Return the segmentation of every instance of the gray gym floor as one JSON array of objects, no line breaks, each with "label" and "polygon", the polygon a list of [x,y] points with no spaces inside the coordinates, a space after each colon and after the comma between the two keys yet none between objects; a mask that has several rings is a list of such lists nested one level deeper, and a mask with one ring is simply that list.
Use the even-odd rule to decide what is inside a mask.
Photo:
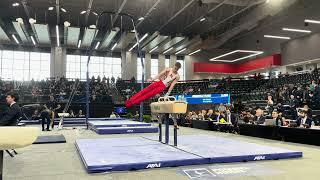
[{"label": "gray gym floor", "polygon": [[[171,168],[164,168],[125,172],[118,172],[94,174],[88,174],[84,168],[74,144],[76,139],[85,138],[98,138],[121,137],[144,136],[155,136],[158,134],[131,134],[109,135],[99,135],[89,130],[85,130],[82,126],[75,129],[66,129],[58,131],[56,130],[49,132],[42,132],[42,135],[62,134],[66,137],[67,143],[63,144],[50,144],[34,145],[21,149],[17,150],[19,154],[16,157],[12,158],[5,154],[4,163],[4,180],[92,180],[116,180],[120,179],[141,180],[145,179],[148,180],[172,179],[176,180],[185,179],[191,179],[185,174],[185,170],[192,173],[192,169],[200,169],[206,172],[201,178],[194,178],[197,179],[269,179],[275,180],[312,179],[319,179],[320,175],[320,147],[269,140],[224,133],[200,130],[196,129],[180,127],[178,134],[209,134],[213,136],[219,136],[267,145],[286,148],[294,150],[298,150],[303,152],[303,158],[286,160],[264,161],[243,163],[221,164],[215,164],[195,166],[186,166]],[[230,172],[213,175],[212,170],[218,173],[220,169],[225,169]],[[229,169],[240,169],[245,169],[245,172],[233,173]],[[207,170],[212,171],[209,174]]]}]

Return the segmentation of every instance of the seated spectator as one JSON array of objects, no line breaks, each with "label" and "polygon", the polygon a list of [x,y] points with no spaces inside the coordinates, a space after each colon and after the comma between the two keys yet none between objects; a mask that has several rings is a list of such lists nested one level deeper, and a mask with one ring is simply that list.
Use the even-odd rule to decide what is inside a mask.
[{"label": "seated spectator", "polygon": [[111,115],[110,113],[110,118],[117,118],[117,117],[114,111],[112,111]]},{"label": "seated spectator", "polygon": [[204,115],[206,114],[203,114],[203,111],[199,111],[198,115],[198,119],[203,120],[204,120]]},{"label": "seated spectator", "polygon": [[226,107],[221,103],[218,108],[218,111],[221,112],[225,112],[226,111]]},{"label": "seated spectator", "polygon": [[214,118],[213,110],[211,109],[209,110],[208,110],[207,114],[203,117],[207,120],[212,120],[213,116]]},{"label": "seated spectator", "polygon": [[193,111],[192,114],[192,119],[194,120],[198,119],[198,114],[197,116],[196,112]]},{"label": "seated spectator", "polygon": [[39,120],[40,118],[40,114],[37,108],[32,115],[31,119],[34,120]]},{"label": "seated spectator", "polygon": [[312,109],[309,108],[308,105],[304,105],[303,108],[304,109],[308,110],[307,111],[307,116],[312,119]]},{"label": "seated spectator", "polygon": [[283,126],[284,122],[283,124],[283,120],[281,116],[280,117],[280,112],[276,109],[274,109],[272,113],[272,119],[276,121],[274,121],[275,124],[273,125],[278,126]]},{"label": "seated spectator", "polygon": [[19,99],[18,94],[11,92],[6,95],[6,101],[9,106],[9,109],[3,113],[3,115],[0,120],[0,126],[16,126],[19,118],[21,117],[21,110],[18,104],[16,103]]},{"label": "seated spectator", "polygon": [[140,116],[139,111],[136,111],[135,116],[134,114],[134,119],[138,120]]},{"label": "seated spectator", "polygon": [[256,111],[256,113],[253,119],[253,122],[256,124],[263,124],[264,123],[266,118],[265,118],[263,114],[263,110],[260,108],[259,107]]},{"label": "seated spectator", "polygon": [[227,122],[232,124],[233,125],[237,124],[236,123],[236,118],[234,114],[233,113],[232,114],[230,110],[226,110],[226,113],[225,118]]},{"label": "seated spectator", "polygon": [[74,113],[72,109],[70,109],[69,112],[69,117],[75,117]]},{"label": "seated spectator", "polygon": [[185,117],[187,124],[188,122],[190,127],[192,123],[192,115],[193,115],[191,111],[189,112],[188,112],[186,117]]},{"label": "seated spectator", "polygon": [[307,116],[307,111],[309,110],[301,108],[300,108],[298,112],[298,116],[299,116],[296,121],[297,121],[297,126],[300,127],[310,128],[312,124],[312,119]]},{"label": "seated spectator", "polygon": [[85,115],[84,115],[82,110],[79,110],[77,116],[76,117],[82,118],[80,117],[85,117]]},{"label": "seated spectator", "polygon": [[271,95],[268,95],[267,104],[266,109],[268,112],[268,114],[271,114],[272,113],[274,104],[273,99]]}]

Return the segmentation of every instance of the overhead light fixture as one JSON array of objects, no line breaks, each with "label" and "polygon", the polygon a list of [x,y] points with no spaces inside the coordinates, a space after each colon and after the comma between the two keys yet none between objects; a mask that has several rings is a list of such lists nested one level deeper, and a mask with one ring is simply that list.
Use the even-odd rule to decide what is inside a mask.
[{"label": "overhead light fixture", "polygon": [[63,11],[65,14],[67,12],[66,9],[62,8],[60,8],[62,12]]},{"label": "overhead light fixture", "polygon": [[298,32],[307,33],[311,33],[311,31],[309,30],[296,29],[288,28],[282,28],[283,31],[287,31]]},{"label": "overhead light fixture", "polygon": [[36,45],[36,42],[33,36],[30,36],[33,44]]},{"label": "overhead light fixture", "polygon": [[47,10],[51,10],[50,11],[54,9],[55,8],[51,6],[47,8],[49,9]]},{"label": "overhead light fixture", "polygon": [[36,22],[36,20],[32,18],[29,18],[29,23],[31,24],[35,24]]},{"label": "overhead light fixture", "polygon": [[144,20],[144,17],[141,17],[137,19],[140,21]]},{"label": "overhead light fixture", "polygon": [[172,47],[163,52],[163,54],[164,54],[172,50],[174,48]]},{"label": "overhead light fixture", "polygon": [[148,52],[151,53],[159,47],[157,46],[155,47]]},{"label": "overhead light fixture", "polygon": [[320,24],[320,21],[317,20],[305,19],[305,22],[308,23]]},{"label": "overhead light fixture", "polygon": [[129,32],[135,33],[135,30],[134,29]]},{"label": "overhead light fixture", "polygon": [[117,45],[117,43],[116,43],[112,46],[111,51],[113,51],[114,49]]},{"label": "overhead light fixture", "polygon": [[266,0],[266,3],[269,3],[270,1],[271,0]]},{"label": "overhead light fixture", "polygon": [[201,18],[200,21],[201,22],[206,20],[206,18]]},{"label": "overhead light fixture", "polygon": [[77,47],[80,48],[81,44],[81,41],[83,40],[79,40],[78,43]]},{"label": "overhead light fixture", "polygon": [[12,36],[16,43],[19,44],[19,42],[15,35],[13,33]]},{"label": "overhead light fixture", "polygon": [[17,3],[13,3],[12,6],[15,7],[19,6],[20,4],[16,2]]},{"label": "overhead light fixture", "polygon": [[60,44],[59,32],[59,28],[57,24],[56,26],[56,33],[57,45],[59,48]]},{"label": "overhead light fixture", "polygon": [[280,36],[268,35],[264,35],[265,38],[269,38],[282,39],[288,39],[286,40],[292,39],[290,37]]},{"label": "overhead light fixture", "polygon": [[80,14],[85,14],[87,12],[85,11],[81,11]]},{"label": "overhead light fixture", "polygon": [[99,49],[98,48],[100,44],[100,41],[98,41],[95,47],[95,49]]},{"label": "overhead light fixture", "polygon": [[16,18],[16,21],[20,24],[24,24],[24,22],[22,18]]},{"label": "overhead light fixture", "polygon": [[65,20],[64,25],[65,27],[69,27],[71,25],[70,22],[66,21]]},{"label": "overhead light fixture", "polygon": [[94,12],[91,12],[95,15],[98,16],[98,13]]},{"label": "overhead light fixture", "polygon": [[187,48],[185,48],[175,53],[176,55],[182,53],[180,52],[184,52]]},{"label": "overhead light fixture", "polygon": [[[139,41],[139,43],[142,42],[148,35],[148,33],[146,33]],[[135,48],[138,44],[138,43],[135,43],[134,46],[133,46],[128,50],[130,51]]]},{"label": "overhead light fixture", "polygon": [[94,29],[96,29],[96,25],[93,24],[89,26],[89,28]]},{"label": "overhead light fixture", "polygon": [[190,53],[191,54],[187,54],[190,56],[201,51],[201,49],[199,49],[195,51]]},{"label": "overhead light fixture", "polygon": [[[258,51],[242,50],[236,50],[231,52],[215,57],[210,59],[210,61],[228,62],[234,62],[249,58],[255,56],[265,53],[262,51]],[[221,60],[220,58],[236,53],[239,53],[237,52],[244,53],[251,53],[253,54],[249,55],[239,58],[232,60]]]}]

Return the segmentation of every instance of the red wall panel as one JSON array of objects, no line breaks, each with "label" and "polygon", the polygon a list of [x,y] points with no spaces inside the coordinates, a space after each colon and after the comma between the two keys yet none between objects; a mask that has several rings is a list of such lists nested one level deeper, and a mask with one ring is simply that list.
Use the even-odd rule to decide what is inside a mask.
[{"label": "red wall panel", "polygon": [[276,55],[269,56],[262,58],[257,59],[248,61],[243,63],[234,64],[230,64],[202,63],[194,63],[194,72],[215,73],[239,73],[265,68],[269,68],[272,66],[280,66],[281,64],[281,55],[279,54],[274,54]]}]

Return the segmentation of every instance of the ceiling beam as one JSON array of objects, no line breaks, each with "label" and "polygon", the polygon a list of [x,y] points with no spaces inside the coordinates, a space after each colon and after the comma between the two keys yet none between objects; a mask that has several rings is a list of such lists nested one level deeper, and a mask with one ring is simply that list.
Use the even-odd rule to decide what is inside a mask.
[{"label": "ceiling beam", "polygon": [[148,16],[149,18],[149,16],[156,7],[160,2],[162,0],[157,0],[153,5],[143,17],[143,19],[138,23],[137,23],[136,27],[137,25],[137,29],[141,23],[142,25],[142,22],[144,22],[144,21]]},{"label": "ceiling beam", "polygon": [[89,0],[88,6],[86,11],[85,20],[85,26],[87,26],[88,21],[90,13],[91,13],[92,3],[93,5],[93,0]]},{"label": "ceiling beam", "polygon": [[200,21],[200,19],[201,19],[206,16],[206,15],[215,11],[216,10],[228,1],[229,0],[225,0],[223,1],[208,11],[206,13],[195,20],[190,24],[185,27],[184,30],[185,31],[191,27],[191,26]]},{"label": "ceiling beam", "polygon": [[123,0],[114,18],[113,19],[112,26],[113,26],[117,19],[118,18],[118,14],[121,13],[127,1],[128,0]]},{"label": "ceiling beam", "polygon": [[56,0],[56,11],[57,25],[61,24],[60,23],[60,0]]},{"label": "ceiling beam", "polygon": [[190,1],[181,9],[170,18],[165,24],[161,25],[161,26],[158,31],[159,31],[167,25],[181,13],[193,3],[197,0],[192,0]]}]

